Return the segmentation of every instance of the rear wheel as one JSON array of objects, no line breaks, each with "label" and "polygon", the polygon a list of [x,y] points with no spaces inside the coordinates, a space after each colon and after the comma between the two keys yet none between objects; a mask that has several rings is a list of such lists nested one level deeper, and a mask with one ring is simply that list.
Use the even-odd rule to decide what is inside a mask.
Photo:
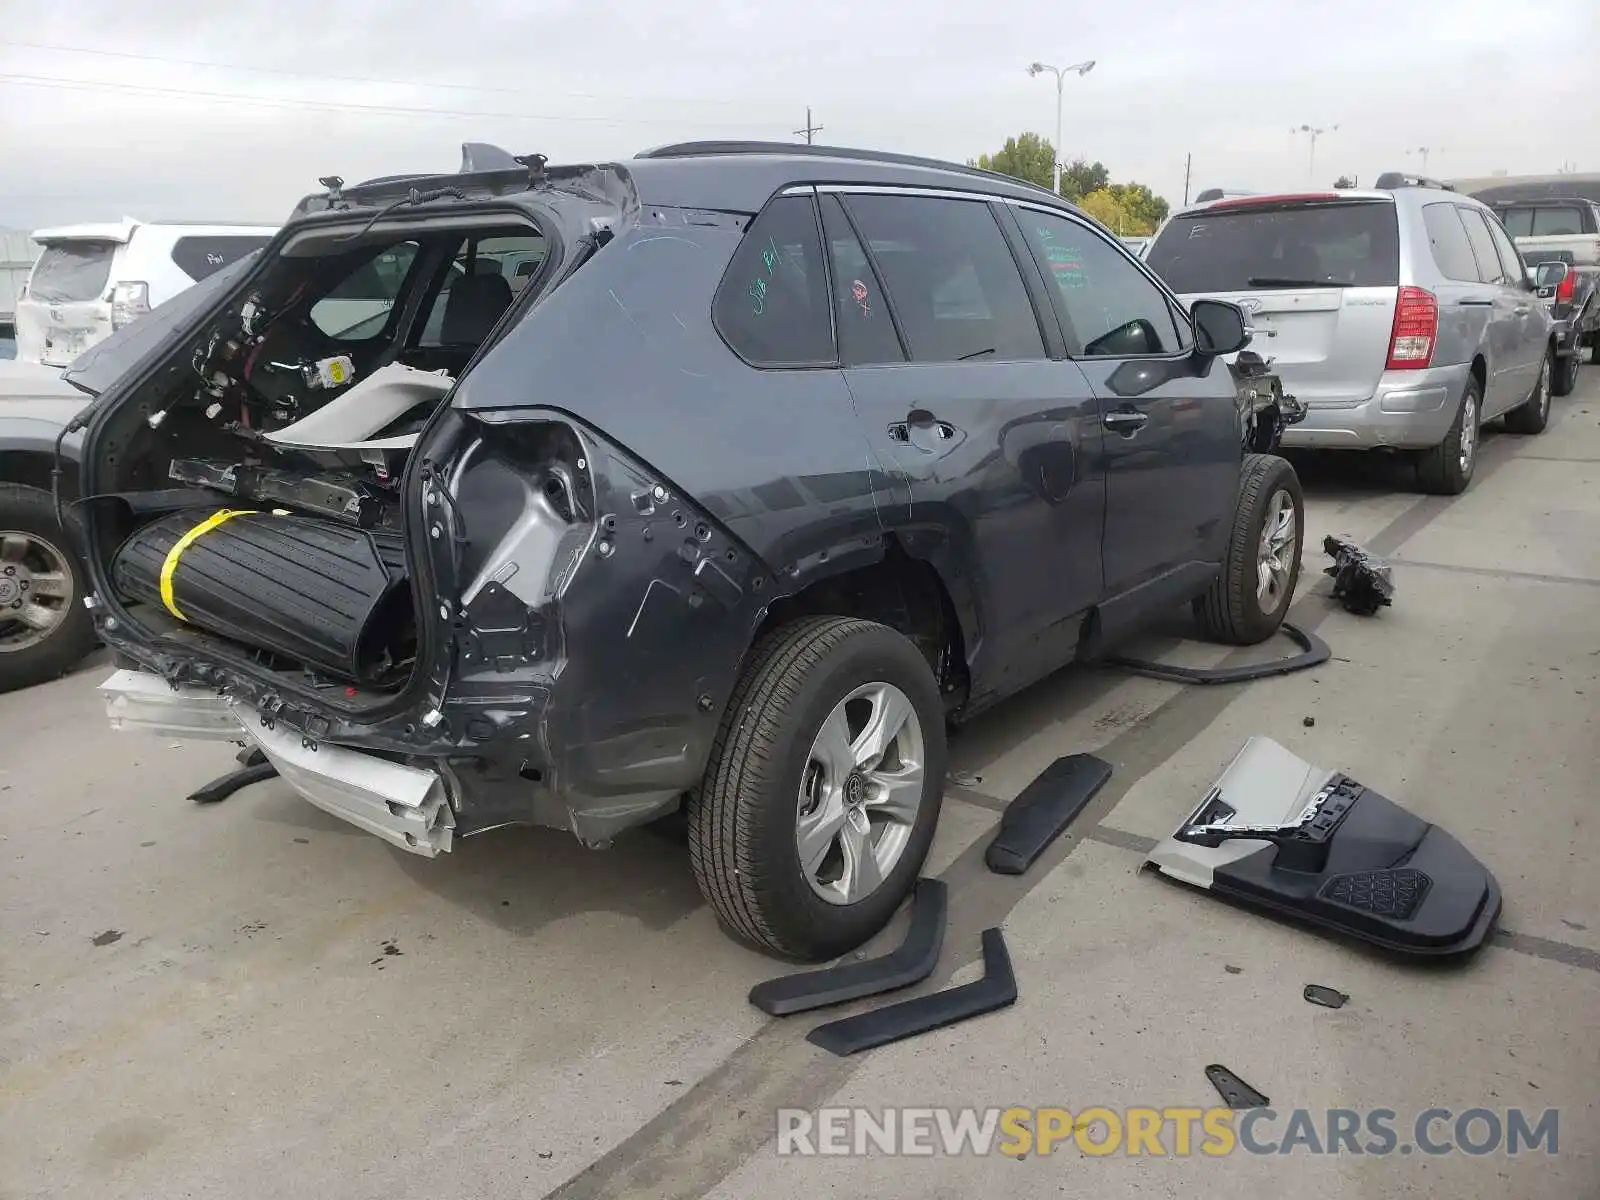
[{"label": "rear wheel", "polygon": [[905,637],[883,625],[851,618],[817,617],[800,619],[770,633],[755,647],[729,703],[701,786],[690,796],[687,809],[691,862],[699,886],[723,924],[752,944],[799,960],[820,961],[846,953],[883,928],[914,884],[933,838],[941,804],[946,760],[944,712],[935,677],[922,653]]},{"label": "rear wheel", "polygon": [[1533,391],[1523,404],[1505,415],[1505,428],[1513,434],[1531,435],[1542,433],[1547,425],[1550,411],[1553,377],[1552,356],[1548,350],[1541,363],[1538,378]]},{"label": "rear wheel", "polygon": [[58,677],[78,663],[97,644],[91,618],[81,602],[87,590],[77,558],[55,517],[52,495],[37,488],[0,483],[0,694]]},{"label": "rear wheel", "polygon": [[1454,421],[1442,442],[1437,446],[1421,453],[1416,462],[1418,482],[1423,490],[1432,494],[1453,495],[1463,493],[1471,482],[1475,467],[1482,399],[1482,390],[1476,376],[1470,375]]},{"label": "rear wheel", "polygon": [[1303,499],[1299,479],[1290,463],[1275,455],[1247,454],[1243,463],[1240,491],[1223,570],[1206,593],[1193,602],[1194,613],[1205,635],[1213,640],[1236,645],[1259,644],[1279,629],[1292,599],[1300,571],[1304,524]]}]

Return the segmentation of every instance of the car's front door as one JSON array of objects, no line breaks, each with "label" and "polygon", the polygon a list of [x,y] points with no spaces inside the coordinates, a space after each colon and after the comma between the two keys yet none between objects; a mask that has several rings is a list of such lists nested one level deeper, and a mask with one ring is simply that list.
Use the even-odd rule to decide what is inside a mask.
[{"label": "car's front door", "polygon": [[1515,393],[1508,402],[1507,407],[1515,407],[1529,396],[1536,384],[1545,353],[1547,337],[1544,306],[1539,299],[1529,271],[1511,239],[1495,216],[1486,212],[1484,216],[1494,242],[1507,283],[1513,313],[1517,319],[1518,358],[1522,368]]},{"label": "car's front door", "polygon": [[1192,328],[1182,306],[1123,248],[1083,220],[1021,204],[1013,210],[1025,239],[1046,278],[1072,354],[1097,394],[1103,428],[1107,495],[1103,557],[1108,617],[1118,611],[1134,622],[1147,610],[1195,594],[1220,561],[1229,533],[1238,491],[1241,438],[1236,389],[1227,366],[1213,357],[1195,355]]},{"label": "car's front door", "polygon": [[1068,662],[1077,648],[1081,618],[1102,594],[1100,549],[1105,483],[1100,468],[1101,431],[1094,394],[1080,371],[1066,359],[1058,330],[1042,321],[1043,287],[1024,276],[1021,248],[1006,237],[999,208],[985,201],[896,189],[821,189],[822,220],[829,247],[840,352],[847,383],[877,458],[900,475],[904,507],[884,515],[884,523],[930,555],[943,557],[980,610],[980,645],[968,647],[974,700],[1010,692]]},{"label": "car's front door", "polygon": [[1485,294],[1464,302],[1489,307],[1487,380],[1483,402],[1483,418],[1488,419],[1520,403],[1532,386],[1524,330],[1525,310],[1533,304],[1532,296],[1518,285],[1518,275],[1508,272],[1501,260],[1490,225],[1478,208],[1458,204],[1457,210],[1468,235]]}]

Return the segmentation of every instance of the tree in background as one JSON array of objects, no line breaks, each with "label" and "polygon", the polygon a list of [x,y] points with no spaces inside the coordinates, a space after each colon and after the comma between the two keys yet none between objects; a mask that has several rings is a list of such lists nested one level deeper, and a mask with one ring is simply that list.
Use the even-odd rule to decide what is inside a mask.
[{"label": "tree in background", "polygon": [[982,154],[975,160],[969,160],[968,165],[1017,178],[1049,190],[1053,177],[1054,150],[1050,143],[1036,133],[1026,132],[1018,137],[1008,138],[1000,151],[993,155]]},{"label": "tree in background", "polygon": [[1342,174],[1335,182],[1333,186],[1336,190],[1351,189],[1357,186],[1356,182],[1351,178]]},{"label": "tree in background", "polygon": [[[1169,203],[1138,182],[1113,183],[1106,165],[1080,158],[1062,165],[1061,195],[1119,234],[1132,236],[1150,234],[1169,213]],[[1051,183],[1054,151],[1050,142],[1036,133],[1028,132],[1008,139],[1000,151],[969,160],[968,165],[1010,176],[1048,189]]]}]

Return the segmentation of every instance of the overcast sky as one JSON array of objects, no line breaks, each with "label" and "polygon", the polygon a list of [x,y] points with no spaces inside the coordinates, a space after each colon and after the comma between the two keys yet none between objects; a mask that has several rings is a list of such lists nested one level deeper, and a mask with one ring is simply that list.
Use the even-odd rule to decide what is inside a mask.
[{"label": "overcast sky", "polygon": [[1316,143],[1315,183],[1422,165],[1415,149],[1428,145],[1430,175],[1600,169],[1600,118],[1591,69],[1600,35],[1598,0],[1147,0],[1132,4],[1075,0],[803,0],[660,2],[500,0],[473,3],[279,0],[36,3],[0,1],[0,228],[119,218],[277,222],[326,173],[354,179],[411,170],[455,170],[462,140],[485,140],[559,161],[623,157],[654,144],[705,136],[793,140],[810,103],[823,141],[966,160],[1030,128],[1053,139],[1055,84],[1025,74],[1026,63],[1098,60],[1091,74],[1066,81],[1064,156],[1103,160],[1116,180],[1138,179],[1175,202],[1182,198],[1185,154],[1193,154],[1193,192],[1214,184],[1256,189],[1306,185],[1310,144],[1290,126],[1339,126]]}]

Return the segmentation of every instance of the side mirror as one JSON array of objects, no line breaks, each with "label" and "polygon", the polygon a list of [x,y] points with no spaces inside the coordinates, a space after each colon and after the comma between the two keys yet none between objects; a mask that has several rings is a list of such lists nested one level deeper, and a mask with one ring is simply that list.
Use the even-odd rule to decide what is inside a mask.
[{"label": "side mirror", "polygon": [[1541,290],[1558,286],[1567,278],[1570,272],[1570,267],[1565,262],[1556,260],[1539,263],[1535,269],[1534,276],[1535,287]]},{"label": "side mirror", "polygon": [[1228,302],[1201,298],[1193,302],[1190,309],[1197,349],[1200,353],[1211,356],[1224,356],[1243,349],[1250,340],[1243,311],[1239,306]]}]

